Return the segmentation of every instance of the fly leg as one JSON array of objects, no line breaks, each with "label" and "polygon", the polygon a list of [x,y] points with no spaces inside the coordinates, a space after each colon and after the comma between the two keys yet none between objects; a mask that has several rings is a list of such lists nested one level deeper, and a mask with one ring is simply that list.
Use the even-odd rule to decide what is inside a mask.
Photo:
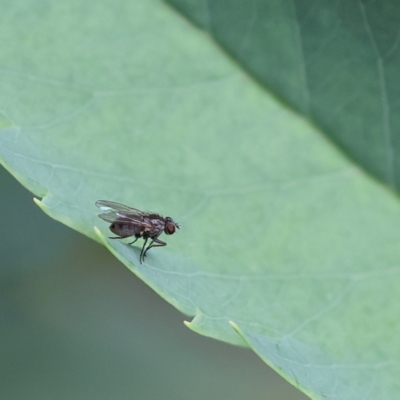
[{"label": "fly leg", "polygon": [[131,245],[135,243],[140,237],[141,236],[137,236],[135,240],[132,242],[128,244]]},{"label": "fly leg", "polygon": [[[109,239],[124,239],[124,237],[118,236],[116,237],[109,237]],[[140,236],[136,238],[133,242],[127,244],[131,245],[135,243],[140,237]]]},{"label": "fly leg", "polygon": [[145,251],[144,250],[143,258],[144,260],[144,256],[145,257],[148,250],[153,247],[159,247],[166,246],[167,244],[166,242],[159,240],[161,239],[155,238],[154,238],[149,245]]},{"label": "fly leg", "polygon": [[140,263],[141,265],[144,260],[145,254],[147,250],[145,252],[145,248],[148,240],[148,236],[145,240],[145,241],[141,250],[140,257]]}]

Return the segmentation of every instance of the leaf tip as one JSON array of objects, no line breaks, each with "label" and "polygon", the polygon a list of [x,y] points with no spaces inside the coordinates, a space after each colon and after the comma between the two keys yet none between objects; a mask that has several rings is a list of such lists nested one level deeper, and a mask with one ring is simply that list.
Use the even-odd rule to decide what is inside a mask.
[{"label": "leaf tip", "polygon": [[35,197],[33,199],[34,203],[40,207],[41,207],[43,203],[42,202],[41,200]]},{"label": "leaf tip", "polygon": [[47,214],[49,214],[48,209],[44,202],[41,200],[35,197],[34,196],[33,200],[36,205],[44,212]]},{"label": "leaf tip", "polygon": [[183,321],[184,325],[190,329],[193,330],[192,324],[193,326],[192,322],[188,321]]},{"label": "leaf tip", "polygon": [[230,326],[237,332],[239,333],[240,331],[240,329],[236,323],[232,321],[229,321]]},{"label": "leaf tip", "polygon": [[95,227],[94,225],[93,229],[95,234],[100,241],[105,245],[107,244],[106,238],[105,236],[96,225]]},{"label": "leaf tip", "polygon": [[196,315],[192,321],[184,321],[184,325],[192,331],[199,334],[203,334],[202,331],[202,330],[198,324],[197,326],[195,319],[196,321]]}]

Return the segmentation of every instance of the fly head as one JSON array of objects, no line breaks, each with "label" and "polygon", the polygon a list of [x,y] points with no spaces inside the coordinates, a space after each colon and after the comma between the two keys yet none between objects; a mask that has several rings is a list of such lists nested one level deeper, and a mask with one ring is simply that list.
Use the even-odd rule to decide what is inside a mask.
[{"label": "fly head", "polygon": [[165,220],[165,226],[164,230],[165,234],[170,235],[174,234],[176,230],[176,228],[178,229],[180,228],[178,223],[173,220],[172,218],[168,217],[166,217]]}]

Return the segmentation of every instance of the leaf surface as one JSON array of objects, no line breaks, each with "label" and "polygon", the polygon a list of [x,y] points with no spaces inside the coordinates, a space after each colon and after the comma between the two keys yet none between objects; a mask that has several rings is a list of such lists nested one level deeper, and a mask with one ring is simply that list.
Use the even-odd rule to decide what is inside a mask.
[{"label": "leaf surface", "polygon": [[245,69],[270,90],[321,127],[328,136],[353,159],[369,172],[398,190],[400,186],[400,120],[398,116],[400,89],[398,74],[400,59],[399,45],[400,39],[398,24],[400,13],[399,3],[393,0],[382,2],[367,0],[353,2],[321,0],[274,1],[264,0],[245,2],[238,0],[218,0],[207,2],[200,0],[167,0],[206,31]]},{"label": "leaf surface", "polygon": [[[103,0],[89,6],[78,2],[25,5],[23,14],[18,3],[9,6],[8,16],[13,15],[22,34],[15,36],[15,20],[2,16],[2,40],[12,37],[14,45],[1,54],[0,80],[6,89],[1,94],[0,156],[4,165],[30,190],[43,198],[38,204],[50,216],[106,245],[123,263],[180,311],[195,318],[187,324],[192,330],[230,343],[249,346],[282,375],[313,398],[353,399],[398,397],[399,307],[400,208],[397,197],[337,150],[317,128],[281,102],[223,53],[202,30],[196,28],[162,2],[144,1],[114,3]],[[109,239],[108,225],[98,218],[95,200],[108,199],[178,219],[182,228],[173,236],[162,236],[169,246],[151,250],[143,265],[138,262],[140,248]]]}]

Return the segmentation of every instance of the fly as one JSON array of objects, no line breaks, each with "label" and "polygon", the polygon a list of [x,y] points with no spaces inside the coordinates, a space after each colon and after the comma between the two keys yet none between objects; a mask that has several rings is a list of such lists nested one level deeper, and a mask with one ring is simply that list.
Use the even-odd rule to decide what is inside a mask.
[{"label": "fly", "polygon": [[[171,217],[164,217],[158,214],[145,212],[139,210],[116,202],[103,200],[99,200],[95,203],[104,213],[99,214],[99,218],[111,223],[109,229],[118,236],[109,239],[122,239],[134,236],[135,240],[128,244],[133,244],[140,238],[144,238],[144,243],[140,255],[140,263],[142,263],[149,249],[153,247],[158,247],[165,246],[168,244],[158,238],[163,232],[167,235],[175,234],[176,228],[180,228],[178,223],[174,221]],[[147,244],[150,239],[150,243]]]}]

